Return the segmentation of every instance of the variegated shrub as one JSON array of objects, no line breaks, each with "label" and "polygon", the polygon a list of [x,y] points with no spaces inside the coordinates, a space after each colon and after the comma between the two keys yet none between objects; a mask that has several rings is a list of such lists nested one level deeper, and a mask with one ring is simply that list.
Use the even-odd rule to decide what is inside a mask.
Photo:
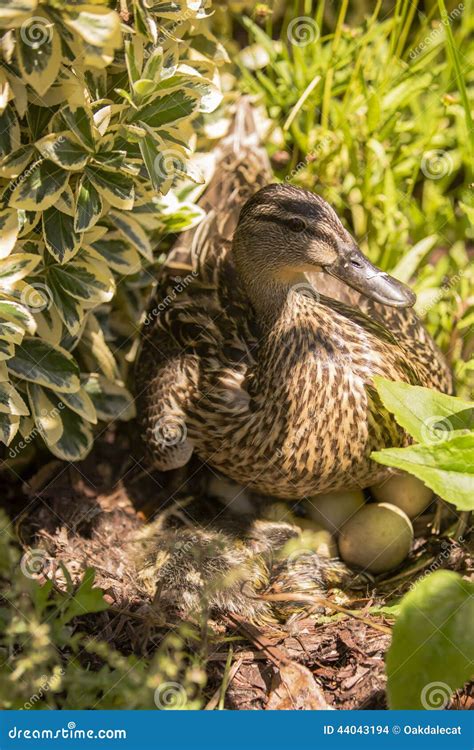
[{"label": "variegated shrub", "polygon": [[[197,0],[121,0],[116,7],[102,0],[91,0],[89,4],[60,0],[0,0],[0,424],[0,439],[13,457],[35,437],[41,437],[55,456],[71,460],[83,458],[92,445],[93,427],[98,420],[129,419],[134,413],[132,398],[124,385],[120,362],[132,351],[140,314],[141,290],[151,280],[145,269],[154,262],[154,249],[163,231],[186,228],[200,217],[198,210],[173,192],[175,177],[185,175],[201,113],[212,111],[220,102],[216,63],[226,56],[208,30],[209,2]],[[128,344],[117,358],[110,341],[111,323]]]}]

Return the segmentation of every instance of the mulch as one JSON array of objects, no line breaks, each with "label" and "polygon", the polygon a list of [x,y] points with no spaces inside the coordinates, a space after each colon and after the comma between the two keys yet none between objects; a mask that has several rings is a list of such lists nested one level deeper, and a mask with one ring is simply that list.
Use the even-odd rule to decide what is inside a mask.
[{"label": "mulch", "polygon": [[[78,584],[86,568],[92,567],[96,570],[95,584],[103,590],[109,610],[79,618],[80,628],[105,640],[122,652],[150,656],[175,624],[163,621],[156,603],[138,580],[133,565],[133,542],[149,518],[165,507],[169,493],[164,476],[143,471],[141,458],[131,458],[132,433],[109,430],[97,443],[88,458],[78,465],[49,460],[21,486],[9,483],[4,499],[25,550],[43,550],[38,580],[51,579],[56,587],[64,591],[70,583]],[[368,587],[357,600],[343,603],[344,607],[356,612],[356,616],[304,608],[285,622],[259,626],[235,618],[222,622],[210,621],[207,642],[207,661],[209,708],[215,707],[222,680],[228,678],[225,668],[231,642],[233,648],[231,669],[224,704],[227,709],[386,709],[384,656],[390,644],[391,616],[368,612],[369,607],[382,606],[401,596],[413,582],[413,576],[402,574]],[[463,547],[453,544],[443,556],[443,566],[466,573],[472,570],[472,559]],[[439,551],[439,539],[421,535],[411,563],[420,570],[419,560],[436,558]],[[474,708],[474,691],[465,690],[454,697],[450,708]],[[427,519],[417,522],[422,531],[427,528]]]}]

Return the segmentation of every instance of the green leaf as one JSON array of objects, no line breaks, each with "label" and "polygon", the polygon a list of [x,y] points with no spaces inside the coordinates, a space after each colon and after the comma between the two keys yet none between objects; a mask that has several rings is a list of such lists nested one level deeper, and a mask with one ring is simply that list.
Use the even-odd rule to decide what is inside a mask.
[{"label": "green leaf", "polygon": [[78,588],[74,593],[70,601],[61,618],[62,623],[65,624],[75,617],[103,611],[107,609],[108,605],[105,600],[101,589],[93,587],[95,575],[94,568],[87,568],[83,578]]},{"label": "green leaf", "polygon": [[125,421],[133,418],[136,414],[134,400],[129,391],[122,385],[97,374],[91,374],[82,380],[84,388],[91,398],[96,410],[98,416],[101,420],[108,421],[119,419]]},{"label": "green leaf", "polygon": [[34,153],[34,148],[30,145],[25,145],[17,149],[12,153],[8,154],[0,163],[0,176],[8,178],[16,178],[24,171],[33,157]]},{"label": "green leaf", "polygon": [[88,166],[85,171],[86,175],[100,193],[110,205],[122,210],[127,211],[133,208],[134,200],[134,184],[132,178],[119,172],[112,172],[102,169],[96,167]]},{"label": "green leaf", "polygon": [[12,384],[8,382],[0,382],[0,412],[18,416],[28,416],[30,412],[26,404],[18,392]]},{"label": "green leaf", "polygon": [[412,435],[417,441],[433,444],[448,437],[450,431],[467,430],[474,428],[474,403],[427,388],[419,386],[414,386],[400,382],[394,382],[375,375],[374,380],[377,390],[384,405],[395,417],[399,425]]},{"label": "green leaf", "polygon": [[49,449],[54,455],[63,460],[72,461],[78,461],[84,459],[89,452],[93,444],[93,434],[90,425],[80,415],[63,405],[63,407],[60,412],[63,425],[63,432],[61,438],[55,443],[48,444]]},{"label": "green leaf", "polygon": [[60,264],[64,264],[73,258],[80,248],[81,244],[81,235],[74,232],[74,218],[58,210],[54,206],[43,212],[43,230],[45,242],[47,249]]},{"label": "green leaf", "polygon": [[39,433],[47,445],[55,444],[63,436],[63,423],[61,417],[61,410],[58,405],[57,401],[52,393],[38,385],[32,383],[28,383],[27,390],[32,413]]},{"label": "green leaf", "polygon": [[0,261],[0,287],[6,289],[17,281],[29,275],[34,270],[41,260],[40,256],[27,253],[13,253],[7,258]]},{"label": "green leaf", "polygon": [[174,123],[183,118],[188,117],[199,109],[200,97],[192,92],[184,90],[180,90],[157,98],[149,104],[140,108],[135,112],[131,114],[130,122],[136,122],[141,120],[151,127],[156,128],[169,123]]},{"label": "green leaf", "polygon": [[437,494],[444,499],[453,504],[460,510],[474,510],[474,433],[448,439],[444,442],[432,445],[425,445],[421,444],[402,448],[391,448],[380,451],[373,452],[370,457],[379,463],[406,471],[420,479]]},{"label": "green leaf", "polygon": [[32,167],[16,180],[17,184],[10,197],[10,206],[31,211],[45,210],[54,204],[64,190],[69,180],[69,173],[49,160],[42,160]]},{"label": "green leaf", "polygon": [[49,159],[64,169],[76,171],[83,169],[90,155],[81,145],[74,140],[70,133],[65,132],[59,133],[53,133],[44,137],[36,143],[36,147],[44,158]]},{"label": "green leaf", "polygon": [[0,320],[4,320],[9,321],[20,326],[30,334],[34,334],[36,331],[36,325],[34,317],[26,306],[9,300],[0,300]]},{"label": "green leaf", "polygon": [[93,132],[93,123],[92,116],[86,108],[79,106],[75,107],[67,106],[61,112],[63,118],[68,126],[87,149],[94,150],[95,142]]},{"label": "green leaf", "polygon": [[17,117],[12,107],[9,104],[1,114],[0,112],[0,157],[8,156],[20,148],[20,129]]},{"label": "green leaf", "polygon": [[386,668],[388,679],[388,696],[390,709],[395,710],[437,709],[446,707],[452,693],[473,677],[474,653],[474,640],[472,636],[472,624],[474,620],[474,585],[462,579],[460,575],[450,571],[437,571],[421,580],[402,600],[399,614],[393,629],[393,639],[386,658]]},{"label": "green leaf", "polygon": [[0,412],[0,441],[9,446],[14,438],[19,428],[20,417]]},{"label": "green leaf", "polygon": [[84,387],[81,387],[79,391],[71,394],[63,393],[61,395],[61,401],[65,403],[71,410],[75,412],[89,422],[96,424],[97,422],[97,416],[95,407],[92,400]]},{"label": "green leaf", "polygon": [[19,229],[18,220],[18,215],[16,209],[7,209],[0,211],[0,259],[6,258],[14,248],[17,238]]},{"label": "green leaf", "polygon": [[37,9],[34,15],[26,20],[16,34],[16,45],[19,65],[24,79],[36,92],[39,96],[43,96],[58,76],[61,62],[61,43],[58,31],[47,14]]},{"label": "green leaf", "polygon": [[151,262],[153,262],[153,254],[150,242],[144,230],[140,225],[138,221],[129,214],[120,213],[112,210],[109,214],[109,218],[122,235],[138,250],[138,252]]},{"label": "green leaf", "polygon": [[103,209],[103,205],[101,197],[99,193],[85,174],[79,183],[74,221],[74,227],[75,231],[80,232],[86,231],[95,225],[102,213]]},{"label": "green leaf", "polygon": [[65,292],[87,306],[91,306],[109,301],[112,297],[115,290],[115,285],[112,273],[103,262],[91,258],[82,253],[79,258],[62,266],[57,266],[49,270],[49,277],[55,281]]},{"label": "green leaf", "polygon": [[395,267],[389,273],[402,282],[408,283],[418,267],[420,263],[434,246],[437,240],[437,235],[431,235],[423,239],[417,243],[406,253],[403,256]]},{"label": "green leaf", "polygon": [[120,28],[120,19],[117,13],[113,10],[98,5],[86,4],[75,6],[71,4],[68,9],[67,15],[63,16],[66,24],[72,31],[83,39],[87,44],[97,47],[119,48],[122,44],[122,40]]},{"label": "green leaf", "polygon": [[16,349],[14,357],[8,361],[8,368],[10,372],[22,379],[60,391],[72,393],[80,389],[79,372],[78,367],[73,357],[67,351],[60,347],[54,347],[38,338],[27,338]]},{"label": "green leaf", "polygon": [[91,245],[92,249],[100,255],[114,271],[125,275],[134,274],[140,271],[142,262],[139,255],[133,246],[127,241],[120,236],[119,232],[108,232],[106,237],[99,239]]}]

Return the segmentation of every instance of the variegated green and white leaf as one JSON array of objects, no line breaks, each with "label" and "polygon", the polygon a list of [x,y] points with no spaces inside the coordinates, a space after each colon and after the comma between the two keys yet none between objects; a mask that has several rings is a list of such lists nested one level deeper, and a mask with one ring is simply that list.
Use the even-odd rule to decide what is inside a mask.
[{"label": "variegated green and white leaf", "polygon": [[109,48],[116,49],[122,46],[122,40],[120,28],[120,19],[118,15],[114,10],[95,4],[84,4],[72,5],[68,6],[68,12],[64,19],[65,23],[72,31],[80,36],[87,44],[100,48]]},{"label": "variegated green and white leaf", "polygon": [[55,204],[55,208],[69,216],[74,217],[75,211],[75,202],[74,195],[71,188],[69,183],[61,194]]},{"label": "variegated green and white leaf", "polygon": [[194,113],[198,112],[200,104],[200,96],[189,90],[185,89],[176,91],[156,98],[151,103],[139,108],[137,111],[132,113],[130,117],[130,122],[135,122],[142,121],[152,128],[158,128],[169,123],[174,123],[183,118],[188,118]]},{"label": "variegated green and white leaf", "polygon": [[9,28],[18,24],[19,25],[24,22],[25,17],[31,13],[36,9],[39,0],[1,0],[0,5],[0,28]]},{"label": "variegated green and white leaf", "polygon": [[3,341],[10,342],[13,344],[20,344],[25,334],[24,329],[17,325],[13,323],[4,321],[0,321],[0,337]]},{"label": "variegated green and white leaf", "polygon": [[66,407],[61,410],[61,417],[63,424],[63,433],[61,439],[54,444],[48,444],[49,448],[54,455],[61,459],[69,461],[79,461],[86,457],[93,445],[93,434],[89,423],[69,408]]},{"label": "variegated green and white leaf", "polygon": [[61,394],[61,400],[72,410],[84,418],[88,423],[97,424],[97,416],[94,404],[91,398],[83,386],[80,390],[73,394]]},{"label": "variegated green and white leaf", "polygon": [[[55,305],[45,308],[40,312],[35,314],[35,318],[37,325],[37,331],[38,335],[47,342],[54,346],[60,345],[63,335],[63,323],[61,318]],[[48,290],[51,295],[53,296],[52,291]]]},{"label": "variegated green and white leaf", "polygon": [[68,106],[61,110],[61,114],[67,125],[88,150],[94,150],[95,143],[92,114],[83,106],[72,107]]},{"label": "variegated green and white leaf", "polygon": [[30,412],[25,402],[15,387],[10,382],[0,382],[0,412],[18,416],[27,416]]},{"label": "variegated green and white leaf", "polygon": [[132,245],[117,232],[109,232],[106,237],[98,240],[92,245],[92,249],[115,271],[124,275],[134,274],[140,271],[142,262],[138,253]]},{"label": "variegated green and white leaf", "polygon": [[90,155],[79,142],[75,140],[71,133],[65,131],[61,133],[53,133],[48,135],[36,142],[36,147],[44,158],[49,159],[64,169],[68,170],[77,171],[83,169]]},{"label": "variegated green and white leaf", "polygon": [[127,211],[133,209],[134,197],[134,186],[133,179],[119,172],[113,172],[88,165],[85,171],[88,178],[103,197],[110,205],[116,208]]},{"label": "variegated green and white leaf", "polygon": [[42,438],[48,445],[56,443],[61,437],[63,433],[63,423],[61,417],[61,406],[57,401],[52,393],[38,385],[29,383],[27,387],[29,402],[35,423]]},{"label": "variegated green and white leaf", "polygon": [[45,243],[48,250],[60,264],[65,264],[72,259],[79,250],[81,245],[81,235],[74,231],[74,221],[73,217],[61,212],[54,207],[51,207],[43,213],[43,230]]},{"label": "variegated green and white leaf", "polygon": [[0,211],[0,259],[6,258],[11,252],[15,246],[19,230],[18,217],[17,211],[14,209],[7,209]]},{"label": "variegated green and white leaf", "polygon": [[150,242],[145,232],[137,220],[129,214],[120,213],[113,210],[109,212],[109,219],[119,231],[138,251],[142,255],[151,262],[153,261],[153,254]]},{"label": "variegated green and white leaf", "polygon": [[103,330],[100,326],[95,315],[92,314],[88,316],[79,346],[82,356],[86,362],[88,369],[92,371],[96,370],[97,366],[108,379],[114,381],[119,379],[119,373],[116,361],[109,347],[106,342]]},{"label": "variegated green and white leaf", "polygon": [[20,148],[20,129],[18,119],[12,107],[9,104],[0,115],[0,157],[5,157]]},{"label": "variegated green and white leaf", "polygon": [[61,347],[54,347],[38,338],[25,338],[20,346],[16,347],[15,356],[8,361],[8,368],[11,373],[24,380],[48,387],[61,392],[76,392],[80,386],[78,365],[72,355]]},{"label": "variegated green and white leaf", "polygon": [[28,170],[17,179],[17,184],[10,197],[10,206],[31,211],[39,211],[44,210],[52,206],[64,190],[69,180],[69,173],[50,160],[42,160]]},{"label": "variegated green and white leaf", "polygon": [[7,258],[0,261],[0,288],[5,290],[12,286],[17,281],[29,275],[41,261],[40,257],[36,255],[25,253],[13,253]]},{"label": "variegated green and white leaf", "polygon": [[54,24],[45,12],[37,10],[35,15],[25,20],[21,28],[16,34],[16,44],[18,61],[24,80],[36,91],[39,96],[43,96],[58,76],[61,60],[61,43],[59,33]]},{"label": "variegated green and white leaf", "polygon": [[87,306],[92,306],[109,301],[112,297],[115,290],[115,284],[112,274],[105,264],[90,258],[81,253],[81,257],[63,266],[56,266],[49,269],[48,276],[68,294]]},{"label": "variegated green and white leaf", "polygon": [[19,427],[20,417],[0,412],[0,441],[9,446],[13,440],[17,432]]},{"label": "variegated green and white leaf", "polygon": [[33,158],[34,152],[34,147],[30,145],[26,145],[19,148],[5,157],[3,159],[0,164],[0,176],[7,178],[16,178],[23,172]]},{"label": "variegated green and white leaf", "polygon": [[82,378],[83,385],[93,402],[98,416],[101,420],[108,421],[119,419],[123,421],[127,421],[133,418],[136,414],[134,399],[128,390],[122,384],[111,381],[98,374],[94,373]]},{"label": "variegated green and white leaf", "polygon": [[77,232],[82,232],[93,227],[99,219],[103,210],[103,205],[101,197],[99,193],[85,174],[79,183],[77,195],[76,210],[74,220],[74,227]]},{"label": "variegated green and white leaf", "polygon": [[[54,307],[71,336],[76,336],[79,332],[84,321],[84,308],[81,303],[66,292],[61,286],[54,273],[55,267],[50,267],[47,272],[48,286],[54,299]],[[50,336],[46,340],[51,341]]]},{"label": "variegated green and white leaf", "polygon": [[31,335],[35,333],[36,329],[36,324],[33,316],[27,306],[10,300],[2,299],[0,301],[0,320],[4,320],[12,322],[20,326]]}]

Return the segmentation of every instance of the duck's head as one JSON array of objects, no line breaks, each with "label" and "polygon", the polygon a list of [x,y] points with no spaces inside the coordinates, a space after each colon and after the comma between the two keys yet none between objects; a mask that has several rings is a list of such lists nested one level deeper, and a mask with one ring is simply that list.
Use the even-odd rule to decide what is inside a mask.
[{"label": "duck's head", "polygon": [[405,285],[377,268],[364,256],[353,238],[343,226],[332,208],[320,197],[306,190],[285,184],[271,184],[261,189],[248,200],[241,211],[234,238],[234,251],[239,269],[248,277],[249,272],[257,279],[262,277],[291,284],[305,273],[319,271],[326,272],[370,298],[386,305],[397,307],[408,307],[413,305],[416,299],[414,293]]}]

